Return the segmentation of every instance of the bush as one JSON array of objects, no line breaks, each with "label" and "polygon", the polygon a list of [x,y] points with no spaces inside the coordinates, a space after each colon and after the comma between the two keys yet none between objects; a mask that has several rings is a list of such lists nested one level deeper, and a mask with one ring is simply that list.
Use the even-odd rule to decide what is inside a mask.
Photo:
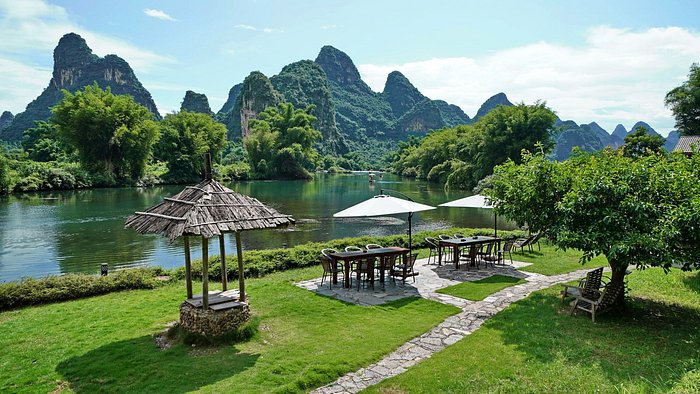
[{"label": "bush", "polygon": [[[341,250],[350,245],[364,246],[371,243],[394,246],[408,247],[408,235],[395,235],[380,237],[364,237],[346,238],[320,243],[309,243],[291,248],[244,251],[244,277],[260,277],[274,272],[297,268],[313,266],[319,264],[320,251],[325,248]],[[413,249],[426,248],[425,237],[435,237],[444,233],[449,234],[460,233],[466,236],[481,235],[491,235],[493,230],[489,229],[457,228],[421,232],[413,235]],[[209,259],[209,278],[216,281],[221,279],[221,268],[219,255]],[[235,255],[228,255],[227,260],[227,276],[233,280],[238,277],[238,267]],[[193,279],[202,279],[202,260],[194,260],[191,267]],[[499,236],[504,238],[524,235],[523,231],[500,231]],[[174,276],[178,279],[185,279],[185,268],[181,267],[175,270]]]},{"label": "bush", "polygon": [[118,271],[107,276],[100,276],[84,274],[69,274],[61,276],[51,276],[39,279],[27,278],[20,281],[0,284],[0,311],[26,306],[50,303],[109,293],[122,290],[151,289],[163,284],[155,277],[164,273],[163,268],[138,268]]}]

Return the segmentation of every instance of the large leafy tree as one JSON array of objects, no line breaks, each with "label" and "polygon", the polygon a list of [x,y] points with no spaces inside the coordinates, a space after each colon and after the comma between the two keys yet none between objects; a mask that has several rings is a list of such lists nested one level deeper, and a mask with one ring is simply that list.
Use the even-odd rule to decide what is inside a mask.
[{"label": "large leafy tree", "polygon": [[560,163],[547,160],[544,153],[524,154],[523,163],[519,165],[511,161],[497,167],[484,193],[495,200],[496,213],[520,223],[527,223],[532,231],[541,232],[561,248],[574,248],[583,251],[582,263],[599,254],[606,255],[612,270],[612,281],[622,286],[626,269],[630,266],[661,266],[668,268],[675,263],[686,269],[700,268],[700,201],[700,155],[689,159],[679,155],[650,155],[633,158],[624,156],[623,152],[607,149],[597,154],[580,154]]},{"label": "large leafy tree", "polygon": [[259,118],[250,121],[250,133],[244,140],[244,145],[247,151],[251,166],[255,176],[263,178],[310,178],[309,171],[315,169],[320,160],[320,156],[313,146],[315,142],[321,138],[321,132],[311,127],[316,118],[310,114],[313,106],[302,109],[295,109],[291,103],[281,103],[275,107],[269,107],[259,114]]},{"label": "large leafy tree", "polygon": [[479,119],[475,124],[436,131],[425,137],[421,142],[401,145],[392,165],[394,170],[405,175],[411,175],[442,183],[451,188],[471,189],[482,179],[492,173],[494,166],[509,160],[519,163],[521,150],[533,150],[538,143],[547,151],[553,147],[554,143],[550,135],[557,116],[543,103],[538,102],[533,105],[520,104],[513,106],[500,106]]},{"label": "large leafy tree", "polygon": [[682,135],[695,135],[700,134],[700,65],[693,63],[690,68],[687,81],[668,92],[665,98],[665,105],[670,108],[676,119],[676,126]]},{"label": "large leafy tree", "polygon": [[107,181],[135,181],[143,175],[146,163],[152,152],[152,148],[159,134],[159,127],[148,109],[134,101],[131,96],[112,94],[110,88],[102,90],[96,83],[74,93],[63,90],[64,97],[62,101],[52,108],[53,116],[50,121],[57,126],[62,137],[76,149],[83,165],[93,172],[104,175]]},{"label": "large leafy tree", "polygon": [[627,135],[624,140],[624,145],[621,147],[625,156],[631,157],[633,158],[645,155],[654,154],[662,154],[665,152],[663,148],[665,141],[665,139],[659,135],[655,135],[649,134],[647,129],[644,127],[638,127],[635,131]]},{"label": "large leafy tree", "polygon": [[164,177],[167,181],[178,183],[195,181],[201,178],[203,171],[203,164],[202,155],[207,152],[211,153],[213,158],[217,158],[225,145],[226,141],[226,127],[213,119],[210,115],[185,111],[174,114],[168,114],[161,123],[161,137],[155,147],[155,154],[156,158],[167,162],[168,171]]},{"label": "large leafy tree", "polygon": [[24,138],[21,143],[23,148],[27,154],[29,159],[40,162],[59,161],[67,161],[70,156],[71,147],[66,144],[60,137],[57,126],[53,123],[42,121],[37,121],[35,127],[24,131]]}]

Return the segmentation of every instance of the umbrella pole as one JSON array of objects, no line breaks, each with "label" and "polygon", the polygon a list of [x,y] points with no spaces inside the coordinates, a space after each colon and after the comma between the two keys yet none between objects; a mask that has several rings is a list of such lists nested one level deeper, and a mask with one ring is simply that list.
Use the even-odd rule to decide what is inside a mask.
[{"label": "umbrella pole", "polygon": [[498,214],[494,213],[494,237],[497,237],[497,215]]},{"label": "umbrella pole", "polygon": [[238,262],[239,296],[239,300],[242,302],[246,300],[244,280],[243,263],[241,241],[240,236],[240,232],[236,230],[235,234],[237,253]]},{"label": "umbrella pole", "polygon": [[412,249],[412,220],[413,212],[409,212],[408,217],[408,221],[409,227],[408,231],[409,239],[409,251],[413,250]]},{"label": "umbrella pole", "polygon": [[202,299],[203,303],[202,305],[204,311],[208,310],[209,303],[208,290],[208,263],[209,265],[208,256],[208,239],[202,235],[202,290],[203,288]]},{"label": "umbrella pole", "polygon": [[187,299],[191,299],[193,297],[192,290],[191,266],[190,247],[189,239],[186,234],[184,237],[185,259],[185,275],[186,283]]},{"label": "umbrella pole", "polygon": [[227,272],[226,261],[225,250],[224,235],[220,233],[219,237],[220,255],[221,268],[222,290],[225,291],[227,290]]}]

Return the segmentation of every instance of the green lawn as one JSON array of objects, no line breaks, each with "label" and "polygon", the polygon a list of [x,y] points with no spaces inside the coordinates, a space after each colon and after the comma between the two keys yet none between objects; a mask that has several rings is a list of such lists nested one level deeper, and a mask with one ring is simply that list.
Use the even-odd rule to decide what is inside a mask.
[{"label": "green lawn", "polygon": [[538,292],[512,305],[488,321],[477,331],[400,375],[368,389],[367,393],[386,393],[549,392],[591,392],[628,393],[659,392],[700,393],[700,274],[674,270],[667,276],[659,268],[633,272],[628,278],[631,298],[627,310],[617,315],[608,313],[600,316],[598,323],[593,324],[588,316],[582,314],[569,317],[567,305],[562,304],[558,294],[558,286]]},{"label": "green lawn", "polygon": [[438,290],[436,292],[451,295],[457,297],[475,301],[479,301],[494,293],[511,286],[527,282],[525,280],[509,276],[498,275],[494,275],[486,278],[471,282],[465,282]]},{"label": "green lawn", "polygon": [[374,362],[408,340],[430,329],[459,309],[427,300],[411,298],[376,307],[359,307],[295,287],[292,282],[320,276],[320,267],[283,272],[246,282],[253,312],[259,322],[258,333],[248,342],[216,348],[179,345],[164,351],[155,346],[153,335],[163,330],[167,323],[178,319],[178,308],[184,297],[184,283],[153,290],[123,292],[85,299],[0,313],[0,392],[51,392],[55,390],[67,392],[156,392],[179,393],[194,391],[211,392],[298,392],[330,382],[343,374]]},{"label": "green lawn", "polygon": [[582,265],[579,260],[583,253],[574,249],[569,249],[564,251],[541,240],[540,245],[540,250],[536,244],[531,253],[526,247],[523,252],[514,249],[512,254],[513,260],[534,263],[521,269],[524,271],[546,275],[553,275],[575,271],[581,269],[591,269],[603,266],[608,267],[607,259],[603,256],[599,256]]}]

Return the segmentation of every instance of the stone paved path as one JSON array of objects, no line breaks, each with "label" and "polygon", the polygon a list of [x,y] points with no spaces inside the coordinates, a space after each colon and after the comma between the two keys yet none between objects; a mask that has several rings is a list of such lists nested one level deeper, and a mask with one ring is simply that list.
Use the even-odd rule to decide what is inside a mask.
[{"label": "stone paved path", "polygon": [[[450,317],[428,332],[407,342],[381,360],[357,371],[347,374],[330,384],[319,388],[311,392],[316,394],[347,393],[356,393],[370,386],[402,373],[412,366],[428,358],[433,354],[455,343],[476,330],[488,319],[514,302],[523,299],[531,293],[554,285],[584,277],[589,268],[559,275],[547,276],[516,271],[529,282],[510,287],[493,294],[481,301],[475,302],[435,293],[436,288],[423,292],[415,289],[421,296],[460,307],[463,311]],[[435,273],[442,268],[427,269]],[[430,275],[427,270],[420,274]],[[427,281],[436,282],[433,277]]]}]

